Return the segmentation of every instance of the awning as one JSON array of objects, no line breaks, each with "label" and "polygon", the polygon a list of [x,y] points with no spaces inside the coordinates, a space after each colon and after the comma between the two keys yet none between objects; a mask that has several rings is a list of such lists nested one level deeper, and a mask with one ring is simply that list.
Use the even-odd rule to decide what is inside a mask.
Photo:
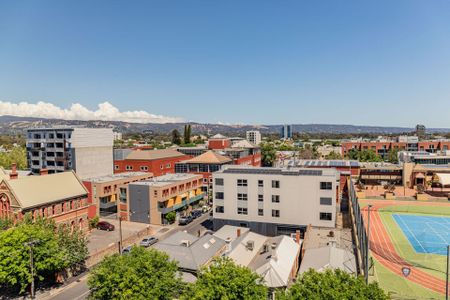
[{"label": "awning", "polygon": [[434,175],[436,175],[438,179],[440,184],[443,186],[445,186],[450,185],[450,174],[442,173],[437,173]]},{"label": "awning", "polygon": [[425,177],[423,173],[417,173],[415,177],[415,178],[424,179]]}]

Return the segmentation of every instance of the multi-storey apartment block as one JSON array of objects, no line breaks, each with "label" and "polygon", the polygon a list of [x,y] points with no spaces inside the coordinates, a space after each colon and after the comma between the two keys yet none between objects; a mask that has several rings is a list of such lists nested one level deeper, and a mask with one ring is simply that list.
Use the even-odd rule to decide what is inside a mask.
[{"label": "multi-storey apartment block", "polygon": [[255,145],[259,145],[261,142],[261,133],[259,131],[253,130],[255,131],[247,131],[246,134],[246,139],[251,143]]},{"label": "multi-storey apartment block", "polygon": [[270,236],[289,233],[295,233],[297,229],[304,230],[307,225],[330,227],[335,227],[336,205],[339,186],[339,173],[334,169],[313,169],[293,168],[289,169],[235,166],[224,166],[223,169],[213,174],[214,229],[218,230],[224,225],[248,227],[253,231]]},{"label": "multi-storey apartment block", "polygon": [[110,175],[113,173],[113,133],[111,128],[89,128],[67,127],[59,128],[40,128],[27,130],[27,153],[28,165],[33,174],[39,174],[41,169],[47,169],[49,174],[63,172],[69,170],[74,170],[80,178],[92,177]]},{"label": "multi-storey apartment block", "polygon": [[160,225],[166,223],[165,217],[168,213],[173,211],[178,213],[190,208],[204,198],[204,194],[201,189],[203,180],[201,175],[191,174],[168,174],[163,176],[155,177],[151,180],[135,182],[128,185],[128,205],[130,221]]}]

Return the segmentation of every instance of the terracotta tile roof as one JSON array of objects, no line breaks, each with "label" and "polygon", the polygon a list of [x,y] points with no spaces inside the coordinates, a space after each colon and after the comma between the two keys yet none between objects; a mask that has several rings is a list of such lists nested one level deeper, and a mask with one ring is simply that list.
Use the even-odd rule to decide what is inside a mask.
[{"label": "terracotta tile roof", "polygon": [[185,161],[185,163],[193,163],[212,164],[222,164],[227,163],[233,161],[229,157],[223,156],[211,150],[189,160]]}]

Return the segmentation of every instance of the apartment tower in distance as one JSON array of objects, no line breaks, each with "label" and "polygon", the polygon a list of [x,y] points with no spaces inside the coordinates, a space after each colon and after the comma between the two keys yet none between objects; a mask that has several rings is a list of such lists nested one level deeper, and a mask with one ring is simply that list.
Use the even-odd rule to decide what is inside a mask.
[{"label": "apartment tower in distance", "polygon": [[27,130],[27,154],[28,166],[33,174],[39,174],[41,170],[46,169],[49,174],[73,170],[81,179],[100,176],[104,176],[113,174],[113,132],[111,128],[92,128],[70,127],[58,127],[56,128],[39,128]]},{"label": "apartment tower in distance", "polygon": [[246,134],[246,139],[251,143],[255,145],[259,145],[261,142],[261,134],[260,132],[256,130],[251,130],[253,131],[247,131]]},{"label": "apartment tower in distance", "polygon": [[292,125],[288,125],[284,124],[280,131],[280,139],[292,139]]}]

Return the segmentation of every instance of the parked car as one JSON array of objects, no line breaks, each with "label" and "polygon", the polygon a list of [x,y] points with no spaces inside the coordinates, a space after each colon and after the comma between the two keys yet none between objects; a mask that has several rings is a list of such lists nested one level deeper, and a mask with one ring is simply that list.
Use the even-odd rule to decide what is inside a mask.
[{"label": "parked car", "polygon": [[187,225],[193,221],[193,218],[190,216],[182,216],[184,217],[180,217],[179,221],[179,225]]},{"label": "parked car", "polygon": [[201,216],[202,216],[202,211],[198,210],[193,210],[195,211],[192,211],[191,215],[193,219],[195,219]]},{"label": "parked car", "polygon": [[122,249],[122,254],[127,254],[131,252],[132,248],[132,246],[129,246]]},{"label": "parked car", "polygon": [[158,239],[154,237],[148,237],[144,238],[140,243],[140,246],[147,247],[148,247],[156,243],[157,241],[158,243]]},{"label": "parked car", "polygon": [[108,231],[114,231],[115,228],[114,225],[108,222],[104,221],[99,221],[97,225],[97,229]]}]

